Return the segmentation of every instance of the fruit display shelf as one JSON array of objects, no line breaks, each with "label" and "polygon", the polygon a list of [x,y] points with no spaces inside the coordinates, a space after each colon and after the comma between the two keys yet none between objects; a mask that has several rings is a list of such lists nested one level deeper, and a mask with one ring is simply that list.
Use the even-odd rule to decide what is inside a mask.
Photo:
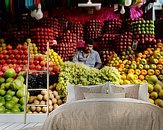
[{"label": "fruit display shelf", "polygon": [[94,39],[98,39],[99,36],[100,38],[102,31],[102,22],[99,20],[91,20],[85,23],[85,37],[84,35],[85,39],[91,38]]}]

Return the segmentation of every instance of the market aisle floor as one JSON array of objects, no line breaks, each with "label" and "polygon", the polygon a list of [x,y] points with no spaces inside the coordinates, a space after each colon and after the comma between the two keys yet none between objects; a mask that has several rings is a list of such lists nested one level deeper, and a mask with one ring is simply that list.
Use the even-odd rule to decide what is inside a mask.
[{"label": "market aisle floor", "polygon": [[15,122],[17,123],[0,123],[0,130],[17,130],[26,128],[31,127],[40,126],[44,124],[42,123],[31,123],[33,122],[25,124],[23,123],[19,123]]}]

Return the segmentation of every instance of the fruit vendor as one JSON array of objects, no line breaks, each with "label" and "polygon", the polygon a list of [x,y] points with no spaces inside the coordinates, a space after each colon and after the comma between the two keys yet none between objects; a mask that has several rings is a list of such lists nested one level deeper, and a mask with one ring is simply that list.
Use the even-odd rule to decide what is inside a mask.
[{"label": "fruit vendor", "polygon": [[77,52],[73,58],[73,62],[81,62],[90,67],[94,67],[98,69],[100,69],[102,66],[102,64],[99,53],[97,51],[93,50],[93,46],[94,42],[92,39],[89,39],[85,41],[85,44],[82,50],[77,51]]}]

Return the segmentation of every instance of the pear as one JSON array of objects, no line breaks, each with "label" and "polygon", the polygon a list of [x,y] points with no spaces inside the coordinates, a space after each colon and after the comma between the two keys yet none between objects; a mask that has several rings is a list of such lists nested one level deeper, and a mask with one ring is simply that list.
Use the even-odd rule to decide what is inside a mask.
[{"label": "pear", "polygon": [[152,104],[154,104],[154,100],[150,98],[149,97],[149,102]]},{"label": "pear", "polygon": [[155,85],[154,86],[154,90],[159,93],[162,88],[161,85],[157,84]]},{"label": "pear", "polygon": [[159,99],[156,99],[155,102],[155,104],[163,108],[163,100]]},{"label": "pear", "polygon": [[156,99],[158,97],[158,93],[154,91],[150,94],[150,96],[152,99]]},{"label": "pear", "polygon": [[148,92],[152,92],[154,88],[155,87],[151,84],[148,84]]},{"label": "pear", "polygon": [[159,93],[159,96],[162,100],[163,98],[163,89],[161,89]]}]

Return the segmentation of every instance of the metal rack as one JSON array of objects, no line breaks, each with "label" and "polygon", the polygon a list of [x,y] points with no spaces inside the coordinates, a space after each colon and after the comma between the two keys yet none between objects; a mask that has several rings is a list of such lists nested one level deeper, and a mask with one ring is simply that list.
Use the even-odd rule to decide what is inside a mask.
[{"label": "metal rack", "polygon": [[151,8],[152,10],[152,20],[155,21],[156,20],[155,11],[158,10],[163,10],[163,5],[161,2],[160,4],[158,0],[157,2],[151,3],[148,4],[145,8],[145,12],[146,14],[148,10],[149,11]]},{"label": "metal rack", "polygon": [[[24,108],[24,123],[26,123],[27,119],[27,107],[30,106],[36,106],[47,107],[47,111],[46,113],[48,117],[49,113],[49,108],[48,110],[49,104],[49,42],[47,42],[47,51],[46,55],[42,55],[47,57],[47,62],[46,62],[47,64],[46,65],[47,69],[42,71],[34,70],[30,70],[29,66],[30,64],[30,43],[28,43],[28,61],[27,65],[26,78],[26,86],[25,93]],[[38,72],[43,72],[47,74],[47,87],[46,89],[42,89],[38,88],[32,89],[30,88],[29,90],[28,85],[28,77],[30,72],[36,72],[40,73]],[[42,105],[28,104],[27,99],[28,101],[28,91],[40,91],[43,90],[47,90],[47,95],[48,95],[47,99],[47,103],[46,105]]]}]

